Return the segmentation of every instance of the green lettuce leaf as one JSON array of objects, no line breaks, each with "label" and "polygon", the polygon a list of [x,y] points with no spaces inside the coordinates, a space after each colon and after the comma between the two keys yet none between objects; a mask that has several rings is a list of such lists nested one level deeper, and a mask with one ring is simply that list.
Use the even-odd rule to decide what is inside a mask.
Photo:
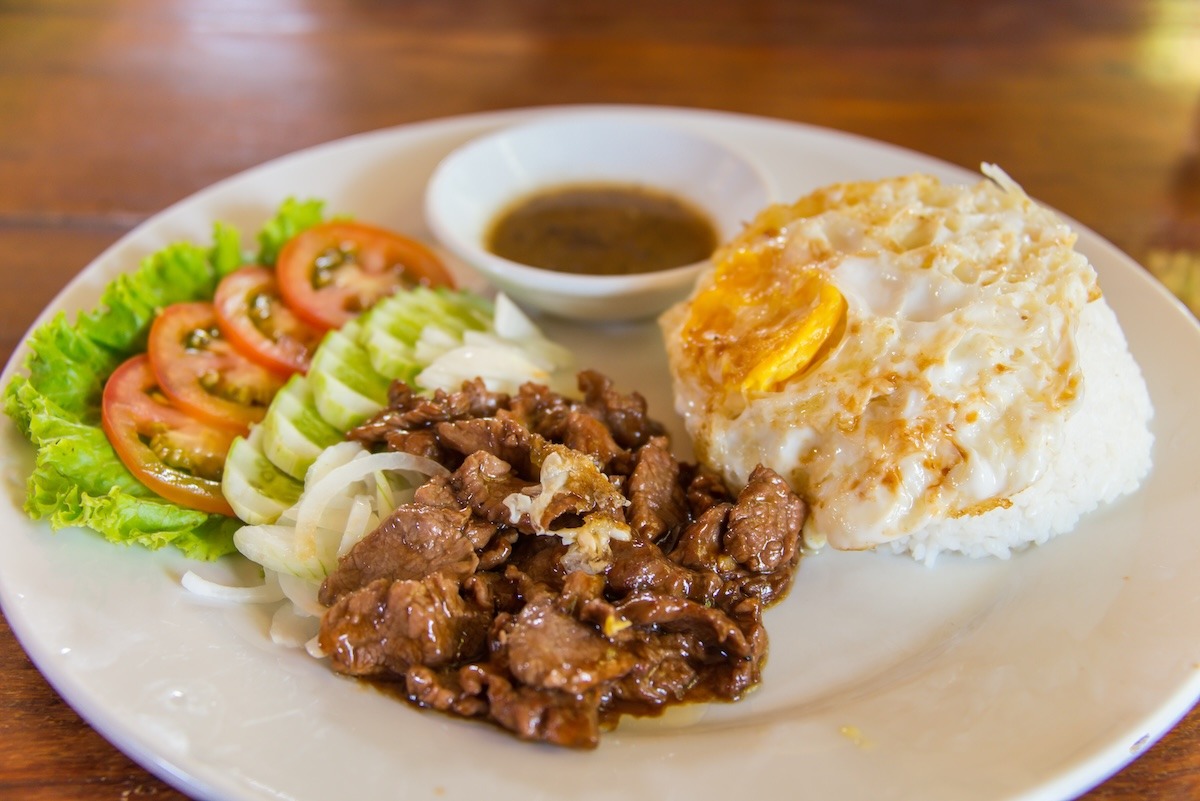
[{"label": "green lettuce leaf", "polygon": [[281,206],[274,218],[263,227],[258,237],[259,249],[256,259],[257,263],[264,265],[274,265],[284,244],[297,234],[324,221],[324,205],[322,201],[312,199],[301,201],[289,198]]},{"label": "green lettuce leaf", "polygon": [[[81,314],[71,323],[62,312],[30,334],[24,375],[16,375],[4,391],[4,409],[36,449],[35,466],[28,482],[25,510],[34,519],[45,520],[55,529],[76,525],[91,528],[110,541],[156,548],[171,544],[191,558],[214,559],[233,551],[232,533],[242,524],[233,518],[187,509],[164,500],[137,481],[116,455],[100,427],[100,400],[105,380],[126,358],[144,349],[149,327],[158,311],[170,303],[211,298],[219,279],[251,259],[242,253],[238,231],[217,222],[211,246],[175,243],[146,258],[136,271],[120,275],[106,287],[96,308]],[[321,203],[288,200],[265,227],[259,241],[270,241],[277,252],[276,237],[293,234],[320,221]]]}]

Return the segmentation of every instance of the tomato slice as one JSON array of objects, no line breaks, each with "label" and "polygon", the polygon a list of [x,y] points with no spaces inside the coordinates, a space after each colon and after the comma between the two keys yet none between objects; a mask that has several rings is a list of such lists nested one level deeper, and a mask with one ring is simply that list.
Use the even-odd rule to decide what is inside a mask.
[{"label": "tomato slice", "polygon": [[287,304],[301,319],[323,330],[339,328],[382,298],[405,286],[453,286],[453,279],[439,257],[423,244],[388,230],[353,222],[330,222],[309,229],[292,238],[280,252],[276,269],[281,294]]},{"label": "tomato slice", "polygon": [[312,354],[320,341],[322,332],[304,322],[283,302],[274,273],[270,270],[259,266],[245,266],[228,275],[218,284],[213,301],[217,324],[223,336],[240,352],[255,362],[285,377],[297,372],[307,372]]},{"label": "tomato slice", "polygon": [[162,392],[179,408],[207,423],[246,432],[251,423],[260,421],[275,394],[283,383],[283,378],[239,353],[218,329],[213,304],[205,302],[174,303],[161,311],[151,327],[148,344],[149,361]]},{"label": "tomato slice", "polygon": [[237,433],[231,429],[207,425],[176,407],[161,392],[147,356],[141,353],[121,364],[106,382],[102,397],[102,427],[119,458],[141,483],[168,501],[201,511],[236,516],[221,492],[221,476],[226,455]]}]

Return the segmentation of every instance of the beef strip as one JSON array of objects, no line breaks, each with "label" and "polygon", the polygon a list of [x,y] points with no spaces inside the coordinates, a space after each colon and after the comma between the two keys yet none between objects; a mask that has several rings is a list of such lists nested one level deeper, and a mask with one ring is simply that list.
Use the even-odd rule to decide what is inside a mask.
[{"label": "beef strip", "polygon": [[482,571],[489,571],[501,566],[509,559],[512,553],[512,546],[516,541],[518,534],[517,530],[505,528],[497,528],[495,535],[490,539],[485,547],[480,551],[478,569]]},{"label": "beef strip", "polygon": [[437,423],[434,429],[438,441],[443,448],[467,456],[482,450],[509,464],[516,475],[528,478],[533,478],[531,449],[533,436],[530,431],[514,418],[504,416],[458,420]]},{"label": "beef strip", "polygon": [[438,475],[432,477],[414,491],[413,502],[433,507],[460,508],[465,505],[459,501],[449,475]]},{"label": "beef strip", "polygon": [[529,603],[513,618],[503,633],[509,671],[517,681],[529,687],[558,690],[573,694],[581,694],[624,675],[633,667],[632,655],[616,648],[594,627],[580,621],[559,609],[554,598],[544,597]]},{"label": "beef strip", "polygon": [[666,437],[652,437],[638,452],[626,491],[630,501],[629,521],[633,530],[646,539],[655,541],[673,533],[688,520],[687,494],[680,482],[681,467],[668,450]]},{"label": "beef strip", "polygon": [[391,580],[420,579],[435,573],[441,573],[453,579],[461,579],[474,573],[479,561],[475,551],[491,539],[495,527],[474,518],[467,509],[463,509],[406,504],[399,507],[374,530],[368,534],[341,558],[337,567],[322,584],[319,595],[320,602],[330,606],[340,595],[382,578]]},{"label": "beef strip", "polygon": [[476,514],[492,523],[505,524],[510,522],[511,510],[505,503],[506,497],[533,486],[532,482],[520,478],[508,463],[484,450],[469,455],[450,478],[450,485],[459,501],[467,506]]},{"label": "beef strip", "polygon": [[396,381],[389,388],[389,401],[388,408],[349,432],[348,438],[367,444],[383,443],[389,431],[400,429],[421,429],[439,422],[493,416],[498,409],[505,408],[511,403],[508,394],[489,391],[483,381],[479,378],[464,383],[460,391],[449,393],[439,389],[430,396],[420,395],[404,382]]},{"label": "beef strip", "polygon": [[592,748],[598,745],[600,733],[600,707],[602,696],[598,688],[579,695],[559,691],[522,686],[513,681],[510,674],[481,665],[467,665],[458,676],[465,689],[478,695],[486,694],[489,718],[524,740],[541,741],[574,748]]},{"label": "beef strip", "polygon": [[678,564],[668,558],[658,546],[646,540],[638,538],[630,542],[612,542],[613,562],[607,573],[609,593],[617,598],[653,592],[667,596],[712,601],[719,595],[723,583],[721,577],[710,572],[693,570]]},{"label": "beef strip", "polygon": [[724,532],[729,513],[733,506],[729,503],[718,503],[708,507],[684,528],[670,553],[670,558],[681,565],[699,571],[705,571],[725,577],[736,568],[736,560],[722,549]]},{"label": "beef strip", "polygon": [[746,486],[739,494],[735,505],[729,514],[728,525],[723,541],[724,546],[735,559],[749,570],[756,573],[767,573],[794,560],[799,544],[799,534],[807,516],[807,506],[790,489],[779,475],[761,464],[751,474]]},{"label": "beef strip", "polygon": [[527,383],[521,386],[510,407],[513,416],[534,433],[548,440],[555,441],[561,440],[566,426],[566,418],[577,404],[562,395],[554,392],[544,385],[532,383]]},{"label": "beef strip", "polygon": [[419,665],[434,669],[480,658],[486,653],[487,635],[492,619],[492,610],[481,608],[463,599],[457,581],[439,572],[420,580],[398,580],[378,579],[338,597],[323,616],[318,637],[321,648],[330,654],[334,670],[354,676],[395,679],[403,678],[411,667]]},{"label": "beef strip", "polygon": [[406,693],[409,699],[418,705],[466,717],[474,717],[485,716],[488,711],[488,701],[462,685],[456,671],[436,670],[419,664],[411,666],[404,675]]},{"label": "beef strip", "polygon": [[517,592],[527,600],[538,595],[531,589],[536,586],[544,588],[548,591],[557,594],[565,584],[568,573],[562,562],[568,548],[557,538],[551,537],[526,536],[518,539],[513,548],[512,556],[504,568],[506,577],[517,587]]},{"label": "beef strip", "polygon": [[644,445],[651,437],[664,435],[665,430],[661,424],[649,417],[645,398],[639,393],[622,394],[615,390],[610,379],[593,370],[584,370],[578,376],[580,389],[585,393],[585,403],[611,430],[615,441],[623,447],[633,449]]},{"label": "beef strip", "polygon": [[601,420],[589,413],[575,410],[566,414],[558,437],[566,447],[585,453],[592,457],[606,473],[626,474],[629,470],[630,452],[618,445],[609,430]]},{"label": "beef strip", "polygon": [[426,429],[409,430],[405,429],[391,429],[383,432],[383,440],[387,446],[388,450],[407,453],[430,459],[444,465],[449,466],[456,461],[452,452],[441,444],[436,432]]},{"label": "beef strip", "polygon": [[696,517],[702,514],[710,507],[720,503],[730,502],[734,500],[718,474],[705,466],[685,465],[684,469],[687,503],[692,517]]},{"label": "beef strip", "polygon": [[669,704],[684,702],[699,686],[705,671],[705,665],[693,665],[687,656],[694,645],[685,634],[657,632],[651,629],[632,630],[622,639],[621,646],[634,655],[634,667],[612,685],[612,695],[615,700],[626,703],[634,708],[657,712]]}]

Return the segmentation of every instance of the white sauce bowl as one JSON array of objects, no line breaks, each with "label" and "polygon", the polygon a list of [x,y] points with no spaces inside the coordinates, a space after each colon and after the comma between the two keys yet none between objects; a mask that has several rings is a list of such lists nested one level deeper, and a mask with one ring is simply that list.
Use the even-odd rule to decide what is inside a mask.
[{"label": "white sauce bowl", "polygon": [[602,113],[585,112],[564,114],[504,129],[469,142],[448,155],[437,167],[426,189],[425,206],[428,225],[444,248],[519,303],[564,318],[593,321],[643,319],[654,315],[688,294],[707,261],[656,272],[626,275],[581,275],[523,265],[490,253],[485,240],[496,217],[514,202],[537,191],[562,185],[594,182],[634,184],[676,195],[708,215],[722,243],[735,235],[772,199],[766,180],[749,161],[730,148],[682,128]]}]

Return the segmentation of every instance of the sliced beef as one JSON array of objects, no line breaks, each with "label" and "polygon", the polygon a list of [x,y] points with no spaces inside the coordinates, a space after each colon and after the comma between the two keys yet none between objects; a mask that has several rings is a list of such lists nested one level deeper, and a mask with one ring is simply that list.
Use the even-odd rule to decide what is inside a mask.
[{"label": "sliced beef", "polygon": [[441,574],[434,574],[424,579],[394,581],[379,579],[338,598],[323,616],[319,634],[320,648],[330,654],[334,670],[349,675],[380,678],[402,678],[411,667],[418,665],[435,668],[478,659],[486,654],[487,635],[492,619],[492,611],[468,603],[460,596],[458,582]]},{"label": "sliced beef", "polygon": [[670,453],[665,437],[653,437],[637,453],[635,464],[627,486],[630,507],[628,516],[632,529],[644,539],[655,541],[673,533],[689,520],[686,493],[680,481],[681,473],[680,465]]},{"label": "sliced beef", "polygon": [[513,545],[516,541],[518,533],[515,529],[499,528],[479,554],[479,562],[478,569],[485,571],[492,570],[503,565],[511,555]]},{"label": "sliced beef", "polygon": [[757,598],[745,598],[722,607],[743,633],[747,648],[744,658],[720,660],[707,677],[709,690],[720,697],[738,699],[761,681],[761,672],[768,653],[768,637],[761,618],[763,605]]},{"label": "sliced beef", "polygon": [[511,518],[511,508],[505,504],[505,499],[534,485],[534,483],[521,478],[514,472],[510,464],[486,451],[477,451],[466,458],[463,463],[450,478],[449,483],[459,501],[485,520],[498,524],[508,524]]},{"label": "sliced beef", "polygon": [[435,432],[428,429],[393,429],[383,432],[383,440],[387,446],[388,450],[407,453],[427,458],[447,466],[453,464],[456,460],[453,452],[443,446]]},{"label": "sliced beef", "polygon": [[615,390],[610,379],[593,370],[584,370],[578,375],[579,386],[585,395],[585,403],[611,430],[615,441],[624,448],[635,449],[645,444],[651,437],[663,435],[666,431],[661,424],[649,417],[646,400],[640,393],[623,394]]},{"label": "sliced beef", "polygon": [[567,575],[562,584],[557,602],[559,608],[572,614],[581,620],[586,619],[580,610],[587,604],[603,600],[606,586],[606,581],[604,575],[592,574],[581,571],[574,571]]},{"label": "sliced beef", "polygon": [[492,570],[482,570],[462,581],[461,592],[462,596],[479,607],[492,610],[496,613],[515,613],[523,606],[524,600],[519,596],[517,585],[507,577]]},{"label": "sliced beef", "polygon": [[648,593],[633,597],[617,606],[618,613],[635,627],[677,632],[689,634],[707,650],[715,651],[735,657],[751,656],[752,650],[744,632],[722,609],[677,597]]},{"label": "sliced beef", "polygon": [[656,712],[669,704],[684,702],[700,684],[706,668],[702,665],[693,665],[688,656],[695,643],[684,634],[660,632],[649,629],[631,629],[622,637],[621,646],[635,656],[635,666],[612,685],[613,698],[628,704]]},{"label": "sliced beef", "polygon": [[459,674],[463,686],[480,694],[486,694],[489,718],[523,740],[540,741],[573,748],[593,748],[599,743],[601,694],[597,689],[577,696],[562,691],[520,686],[504,673],[477,665],[470,665]]},{"label": "sliced beef", "polygon": [[388,432],[400,429],[421,429],[438,422],[492,416],[498,409],[505,408],[511,403],[508,394],[490,392],[480,378],[463,383],[460,391],[449,393],[439,389],[429,396],[417,394],[407,383],[398,381],[389,386],[389,407],[348,433],[347,437],[367,444],[384,442]]},{"label": "sliced beef", "polygon": [[376,529],[367,535],[341,558],[337,567],[322,584],[318,599],[328,606],[344,593],[360,588],[377,579],[400,580],[422,579],[437,572],[457,580],[473,574],[479,561],[475,551],[490,540],[493,529],[475,518],[465,509],[406,504],[399,507]]},{"label": "sliced beef", "polygon": [[489,702],[462,685],[458,678],[458,672],[451,670],[435,670],[424,665],[415,665],[410,667],[404,676],[406,693],[409,699],[421,706],[466,717],[477,717],[487,715]]},{"label": "sliced beef", "polygon": [[732,603],[737,599],[753,598],[765,605],[771,605],[784,597],[790,588],[795,576],[796,561],[784,565],[769,573],[753,573],[737,572],[722,586],[721,593],[726,599],[725,604]]},{"label": "sliced beef", "polygon": [[566,419],[576,404],[562,395],[554,392],[544,385],[532,383],[522,385],[510,408],[513,416],[534,433],[550,441],[561,441],[566,425]]},{"label": "sliced beef", "polygon": [[729,503],[719,503],[709,507],[686,526],[678,537],[669,555],[672,560],[688,568],[724,576],[737,567],[735,560],[721,548],[729,512],[734,507]]},{"label": "sliced beef", "polygon": [[779,475],[769,468],[759,465],[752,473],[746,486],[739,494],[735,505],[729,514],[728,525],[723,542],[730,555],[749,570],[756,573],[767,573],[794,560],[799,546],[799,536],[807,515],[807,506],[787,485]]},{"label": "sliced beef", "polygon": [[581,398],[571,398],[529,382],[513,396],[490,392],[481,381],[466,382],[459,391],[421,395],[400,382],[390,388],[389,407],[350,434],[371,447],[413,452],[446,466],[448,474],[431,479],[379,527],[348,551],[320,589],[327,608],[318,639],[339,673],[401,683],[410,702],[456,715],[489,720],[521,738],[576,748],[594,748],[602,730],[627,713],[657,713],[670,704],[699,700],[736,700],[760,681],[768,643],[761,610],[787,593],[800,557],[799,534],[808,509],[776,473],[760,467],[735,497],[709,468],[678,462],[640,394],[618,392],[608,378],[592,370],[578,374]]},{"label": "sliced beef", "polygon": [[415,490],[412,502],[434,507],[461,508],[465,505],[459,501],[454,488],[451,483],[450,475],[438,475],[431,478]]},{"label": "sliced beef", "polygon": [[629,452],[617,444],[610,431],[601,420],[589,413],[578,411],[570,411],[565,417],[557,439],[566,447],[590,455],[606,473],[627,473],[630,459]]},{"label": "sliced beef", "polygon": [[685,475],[687,503],[692,517],[696,517],[702,514],[710,507],[721,503],[731,502],[735,499],[729,492],[719,475],[705,466],[686,466]]},{"label": "sliced beef", "polygon": [[508,464],[516,475],[528,478],[533,478],[531,461],[532,433],[512,417],[500,417],[465,419],[438,423],[435,427],[437,438],[443,448],[467,456],[483,451]]},{"label": "sliced beef", "polygon": [[509,671],[520,682],[529,687],[558,690],[573,694],[581,694],[623,675],[631,669],[634,661],[631,654],[617,649],[594,627],[586,624],[559,609],[554,598],[541,598],[528,604],[513,618],[503,633]]},{"label": "sliced beef", "polygon": [[557,594],[565,584],[568,573],[563,564],[563,560],[567,552],[567,547],[557,537],[541,536],[523,536],[514,544],[513,551],[509,561],[504,567],[506,577],[515,583],[521,596],[527,600],[537,595],[529,589],[536,585]]},{"label": "sliced beef", "polygon": [[689,598],[700,600],[714,600],[720,593],[723,579],[712,573],[693,570],[671,561],[658,546],[641,538],[628,542],[612,542],[613,562],[606,574],[609,594],[615,598],[622,598],[632,595],[655,593],[670,597]]}]

